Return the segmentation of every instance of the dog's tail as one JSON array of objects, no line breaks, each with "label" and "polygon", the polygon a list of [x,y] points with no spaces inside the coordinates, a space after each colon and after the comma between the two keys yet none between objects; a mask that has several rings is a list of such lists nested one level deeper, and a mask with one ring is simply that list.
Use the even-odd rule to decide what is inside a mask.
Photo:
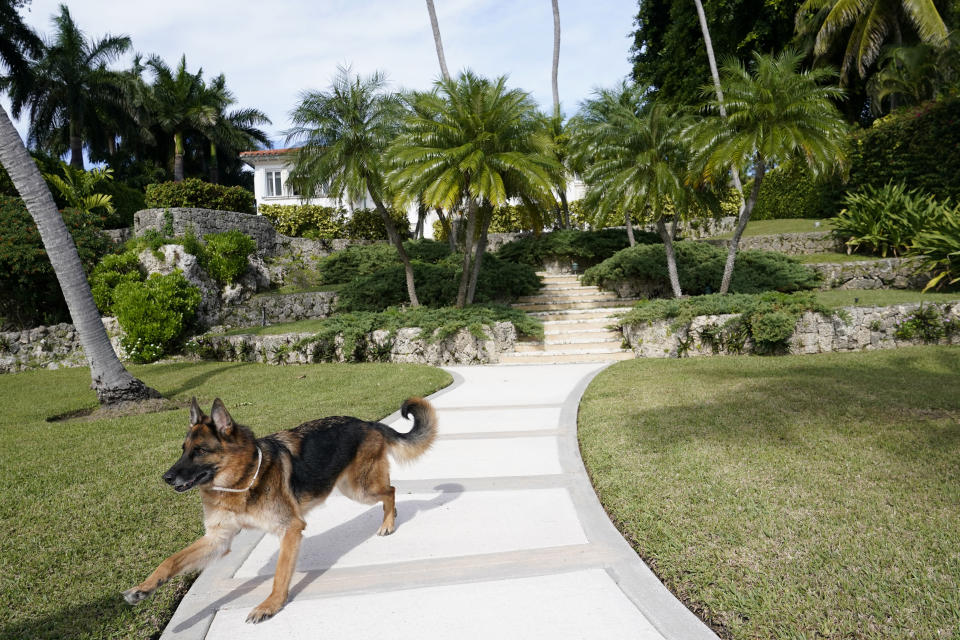
[{"label": "dog's tail", "polygon": [[436,413],[433,407],[427,400],[417,397],[411,397],[403,402],[400,411],[403,418],[408,418],[411,413],[414,417],[414,426],[408,433],[400,433],[393,430],[389,435],[389,446],[391,455],[399,462],[405,462],[410,461],[424,454],[430,447],[436,438],[437,430],[437,422]]}]

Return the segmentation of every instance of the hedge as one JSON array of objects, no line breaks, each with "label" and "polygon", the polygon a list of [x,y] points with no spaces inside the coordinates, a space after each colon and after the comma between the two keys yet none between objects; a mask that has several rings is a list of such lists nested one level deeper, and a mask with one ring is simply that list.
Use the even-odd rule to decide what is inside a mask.
[{"label": "hedge", "polygon": [[205,182],[196,178],[189,178],[179,182],[169,182],[147,185],[145,203],[148,208],[186,207],[249,213],[255,213],[255,199],[253,193],[239,186],[229,187]]},{"label": "hedge", "polygon": [[[584,267],[596,264],[612,256],[630,245],[625,229],[604,229],[597,231],[562,230],[534,236],[523,237],[506,244],[499,249],[496,254],[498,258],[517,263],[540,267],[548,260],[557,259],[576,261]],[[662,242],[657,234],[634,229],[634,235],[638,244],[653,244]]]}]

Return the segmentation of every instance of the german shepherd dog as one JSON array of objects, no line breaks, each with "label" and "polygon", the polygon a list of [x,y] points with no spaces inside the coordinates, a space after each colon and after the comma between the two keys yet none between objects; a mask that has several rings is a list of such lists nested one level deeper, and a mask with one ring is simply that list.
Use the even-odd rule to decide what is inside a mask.
[{"label": "german shepherd dog", "polygon": [[324,502],[335,486],[348,497],[365,504],[383,503],[384,517],[377,535],[387,535],[395,531],[395,488],[390,484],[388,453],[399,462],[411,460],[425,453],[436,437],[437,423],[434,407],[422,398],[408,398],[401,406],[402,417],[414,416],[414,425],[409,433],[400,433],[383,424],[347,417],[329,417],[308,422],[294,428],[257,439],[250,429],[234,422],[220,398],[215,399],[210,416],[203,414],[194,397],[190,411],[190,428],[182,445],[183,455],[162,477],[179,493],[197,487],[201,495],[205,535],[184,549],[167,558],[144,582],[122,593],[127,603],[136,604],[177,574],[200,569],[228,552],[233,538],[243,527],[263,530],[280,536],[280,550],[271,594],[248,614],[247,622],[256,623],[272,617],[285,605],[308,510]]}]

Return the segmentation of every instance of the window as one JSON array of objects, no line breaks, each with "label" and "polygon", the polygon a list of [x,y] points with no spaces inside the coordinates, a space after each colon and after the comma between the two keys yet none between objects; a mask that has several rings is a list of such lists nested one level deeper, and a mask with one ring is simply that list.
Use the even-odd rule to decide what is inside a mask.
[{"label": "window", "polygon": [[266,183],[266,187],[265,196],[279,196],[283,195],[281,184],[281,171],[265,171]]}]

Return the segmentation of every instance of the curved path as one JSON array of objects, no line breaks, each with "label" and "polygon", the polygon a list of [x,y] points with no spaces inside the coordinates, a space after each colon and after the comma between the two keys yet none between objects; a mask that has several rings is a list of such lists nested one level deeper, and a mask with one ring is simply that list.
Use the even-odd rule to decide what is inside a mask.
[{"label": "curved path", "polygon": [[[243,623],[248,611],[268,595],[279,543],[275,537],[243,531],[227,556],[206,570],[188,592],[162,637],[238,640],[249,638],[388,638],[392,640],[625,638],[679,640],[716,639],[715,635],[665,589],[613,527],[595,496],[580,459],[576,433],[577,406],[588,383],[606,364],[450,367],[455,383],[430,398],[438,411],[441,436],[430,453],[409,466],[396,468],[392,475],[397,489],[398,529],[391,537],[376,537],[383,509],[360,505],[336,494],[309,516],[288,604],[276,617],[257,626]],[[396,414],[383,421],[404,431],[410,426]]]}]

